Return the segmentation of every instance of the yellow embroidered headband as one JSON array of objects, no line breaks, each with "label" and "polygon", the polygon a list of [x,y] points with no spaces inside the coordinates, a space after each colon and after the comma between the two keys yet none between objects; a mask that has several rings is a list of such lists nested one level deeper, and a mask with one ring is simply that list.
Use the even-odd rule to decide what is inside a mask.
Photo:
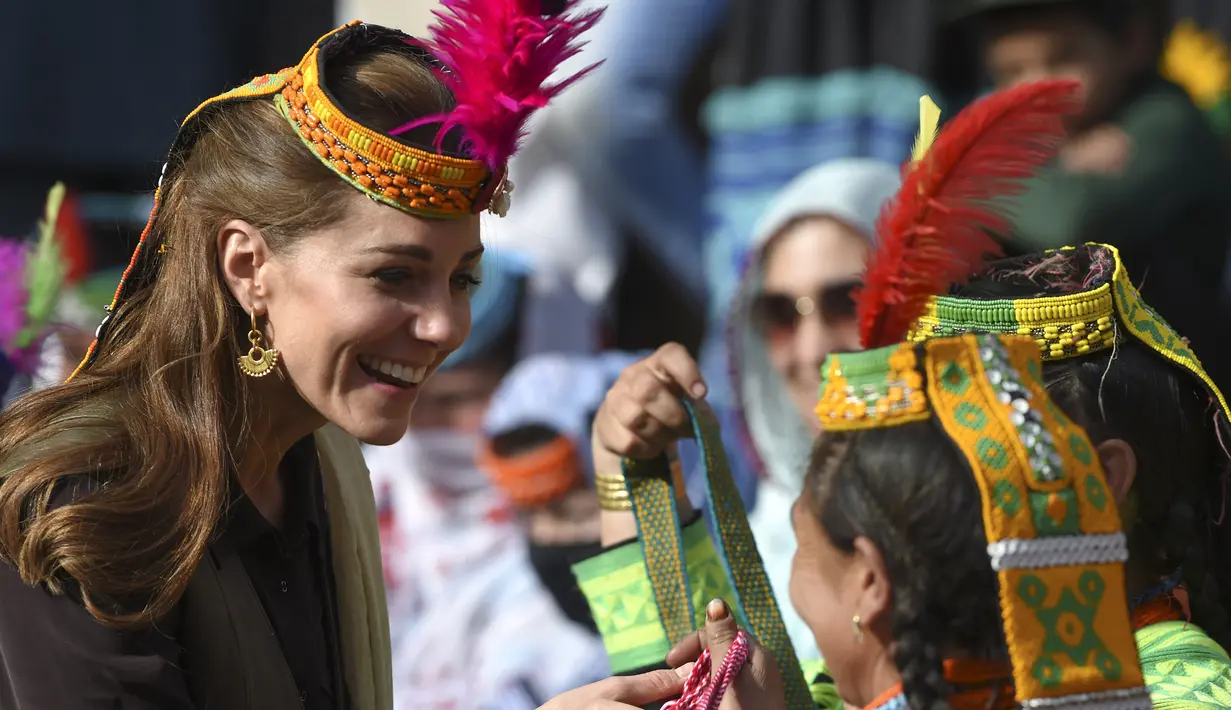
[{"label": "yellow embroidered headband", "polygon": [[[577,38],[597,22],[603,11],[577,11],[578,0],[556,1],[550,13],[535,0],[445,0],[430,41],[420,42],[395,29],[353,21],[319,38],[298,65],[256,78],[242,86],[205,101],[189,114],[178,132],[155,193],[153,210],[96,336],[74,375],[93,361],[119,303],[136,288],[156,278],[159,254],[168,247],[157,222],[162,183],[181,167],[202,129],[201,118],[220,106],[241,101],[272,100],[308,148],[337,175],[375,201],[425,218],[455,218],[489,209],[502,216],[509,207],[512,185],[506,180],[507,162],[515,151],[529,116],[570,84],[592,70],[592,66],[554,83],[547,83],[555,68],[579,49]],[[404,53],[434,70],[453,97],[455,106],[446,114],[421,117],[386,133],[360,123],[339,108],[324,80],[329,60],[361,52],[380,50]],[[410,129],[433,124],[440,126],[432,143],[423,146],[402,138]]]},{"label": "yellow embroidered headband", "polygon": [[[1225,398],[1182,337],[1146,303],[1132,283],[1115,246],[1091,243],[1043,252],[1026,264],[1016,259],[1015,268],[1036,267],[1042,287],[1057,291],[1057,295],[1023,299],[984,299],[944,296],[929,298],[923,315],[912,325],[907,338],[919,343],[934,337],[968,333],[1016,334],[1036,340],[1044,361],[1083,356],[1110,348],[1117,338],[1132,337],[1200,380],[1231,423],[1231,411]],[[1065,274],[1055,280],[1076,285],[1068,287],[1048,287],[1045,267]],[[994,262],[983,275],[996,279],[999,273]]]},{"label": "yellow embroidered headband", "polygon": [[1038,348],[1029,339],[1015,336],[968,335],[933,339],[923,344],[904,343],[863,352],[830,356],[824,366],[822,392],[817,411],[825,431],[881,428],[931,420],[960,452],[980,488],[990,564],[997,571],[1002,615],[1018,700],[1026,708],[1114,707],[1118,710],[1145,710],[1152,707],[1140,666],[1128,610],[1124,573],[1127,545],[1101,464],[1087,435],[1052,403],[1043,384]]}]

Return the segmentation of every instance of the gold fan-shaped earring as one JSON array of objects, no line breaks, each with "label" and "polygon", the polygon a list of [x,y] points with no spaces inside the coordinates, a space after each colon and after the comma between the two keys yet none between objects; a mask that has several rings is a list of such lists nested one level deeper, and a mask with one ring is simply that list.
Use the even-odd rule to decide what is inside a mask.
[{"label": "gold fan-shaped earring", "polygon": [[262,346],[262,335],[257,326],[255,311],[254,308],[251,312],[251,327],[248,337],[251,347],[246,355],[240,356],[237,360],[240,370],[245,374],[252,377],[264,377],[274,370],[278,362],[279,352],[273,348],[266,348]]}]

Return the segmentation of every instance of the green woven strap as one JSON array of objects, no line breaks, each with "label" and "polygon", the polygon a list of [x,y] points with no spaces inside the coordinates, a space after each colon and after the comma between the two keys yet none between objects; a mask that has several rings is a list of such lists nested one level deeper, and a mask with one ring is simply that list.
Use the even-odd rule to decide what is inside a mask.
[{"label": "green woven strap", "polygon": [[[735,594],[731,602],[738,619],[773,656],[785,685],[788,710],[806,710],[815,706],[758,552],[721,442],[719,425],[709,409],[683,401],[692,421],[707,487],[706,507],[715,530],[716,549]],[[671,484],[670,465],[665,455],[651,460],[624,459],[623,468],[635,515],[649,579],[666,636],[673,645],[695,630],[680,521]]]}]

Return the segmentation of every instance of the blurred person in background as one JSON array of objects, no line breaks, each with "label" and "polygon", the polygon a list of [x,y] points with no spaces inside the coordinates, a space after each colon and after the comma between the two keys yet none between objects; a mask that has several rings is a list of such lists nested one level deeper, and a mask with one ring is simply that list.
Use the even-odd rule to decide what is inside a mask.
[{"label": "blurred person in background", "polygon": [[571,572],[572,564],[601,552],[599,504],[595,489],[595,476],[588,452],[588,437],[593,417],[606,393],[624,368],[642,356],[612,352],[596,355],[543,354],[523,360],[509,374],[494,397],[484,427],[484,441],[480,462],[494,483],[521,512],[528,535],[530,561],[539,580],[568,618],[596,634],[592,613]]},{"label": "blurred person in background", "polygon": [[[843,158],[823,163],[801,174],[778,194],[755,228],[750,244],[750,260],[733,304],[729,328],[734,390],[739,406],[741,431],[747,432],[760,474],[750,524],[770,580],[779,598],[784,600],[796,541],[790,522],[790,508],[800,492],[812,442],[818,432],[814,413],[822,363],[828,355],[860,349],[852,293],[860,285],[868,252],[874,244],[876,218],[900,186],[900,170],[895,164],[870,158]],[[788,603],[782,605],[785,621],[802,660],[820,658],[809,630]]]},{"label": "blurred person in background", "polygon": [[755,505],[757,466],[755,455],[739,437],[738,399],[727,378],[729,356],[724,334],[746,264],[753,259],[751,239],[758,221],[778,192],[804,171],[831,160],[850,157],[873,158],[896,166],[907,158],[918,127],[918,97],[927,93],[934,52],[932,33],[919,29],[933,26],[934,0],[829,0],[820,3],[791,0],[729,0],[724,28],[708,64],[710,90],[700,109],[700,124],[708,141],[708,189],[704,199],[707,231],[702,254],[708,297],[707,338],[699,360],[712,390],[708,399],[721,420],[734,474],[748,505]]},{"label": "blurred person in background", "polygon": [[553,695],[602,676],[607,671],[601,645],[588,631],[569,621],[539,581],[528,557],[526,532],[506,494],[491,483],[480,463],[485,418],[500,384],[524,353],[539,346],[526,324],[544,306],[535,300],[533,282],[545,271],[525,255],[493,247],[478,277],[482,282],[472,301],[472,335],[423,387],[407,433],[394,446],[364,448],[376,496],[393,651],[394,696],[397,708],[420,710],[531,710]]},{"label": "blurred person in background", "polygon": [[[986,70],[997,88],[1048,78],[1072,78],[1083,82],[1087,103],[1085,111],[1070,125],[1070,136],[1056,163],[1030,180],[1027,192],[1013,199],[1012,232],[1004,236],[1012,254],[1095,241],[1118,246],[1128,269],[1138,276],[1143,296],[1208,358],[1205,364],[1216,381],[1223,382],[1231,375],[1231,336],[1220,296],[1231,236],[1231,161],[1211,123],[1185,91],[1160,75],[1160,61],[1171,23],[1166,0],[952,0],[953,18],[964,22],[980,36]],[[1202,303],[1217,313],[1193,308]]]},{"label": "blurred person in background", "polygon": [[[692,117],[684,104],[695,64],[723,19],[727,0],[586,0],[588,5],[608,5],[603,23],[589,35],[589,43],[559,71],[601,60],[604,65],[534,118],[534,130],[511,165],[510,174],[517,187],[519,212],[494,226],[493,242],[514,246],[556,266],[589,309],[588,320],[604,325],[604,346],[632,349],[656,346],[669,339],[697,346],[702,338],[705,282],[696,262],[705,232],[703,208],[705,169],[700,136],[688,126]],[[558,322],[556,327],[565,332],[582,332],[570,322]],[[651,309],[657,317],[643,317]]]},{"label": "blurred person in background", "polygon": [[[737,434],[756,456],[755,501],[748,522],[798,658],[814,673],[820,666],[820,654],[810,630],[787,601],[791,563],[796,547],[789,510],[800,493],[812,444],[817,434],[815,408],[821,365],[828,354],[860,349],[851,291],[861,283],[866,256],[874,244],[876,218],[901,185],[898,166],[866,157],[828,161],[801,174],[777,195],[755,226],[750,262],[742,278],[728,324],[732,362],[732,385],[740,402]],[[618,494],[600,488],[600,501],[604,505],[602,535],[605,551],[574,567],[593,608],[609,595],[594,590],[609,590],[645,574],[639,546],[610,547],[639,536],[635,522]],[[597,608],[594,616],[607,642],[615,673],[643,671],[662,661],[655,634],[637,625],[660,623],[631,602],[637,611],[618,609],[623,615],[601,618]],[[690,571],[699,569],[711,585],[722,567],[705,544],[708,532],[689,499],[701,500],[700,476],[692,476],[687,496],[677,497]],[[673,343],[660,349],[651,359],[661,364],[670,361],[696,367],[691,357]],[[713,380],[706,380],[707,392],[714,390]],[[606,460],[599,465],[619,467]]]}]

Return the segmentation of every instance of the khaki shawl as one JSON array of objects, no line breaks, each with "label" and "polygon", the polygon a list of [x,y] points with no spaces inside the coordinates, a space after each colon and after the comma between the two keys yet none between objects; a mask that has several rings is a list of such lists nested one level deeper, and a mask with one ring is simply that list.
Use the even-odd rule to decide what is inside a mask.
[{"label": "khaki shawl", "polygon": [[391,644],[374,495],[367,468],[357,441],[331,423],[318,430],[315,435],[332,534],[332,549],[345,677],[354,707],[358,710],[393,710]]}]

